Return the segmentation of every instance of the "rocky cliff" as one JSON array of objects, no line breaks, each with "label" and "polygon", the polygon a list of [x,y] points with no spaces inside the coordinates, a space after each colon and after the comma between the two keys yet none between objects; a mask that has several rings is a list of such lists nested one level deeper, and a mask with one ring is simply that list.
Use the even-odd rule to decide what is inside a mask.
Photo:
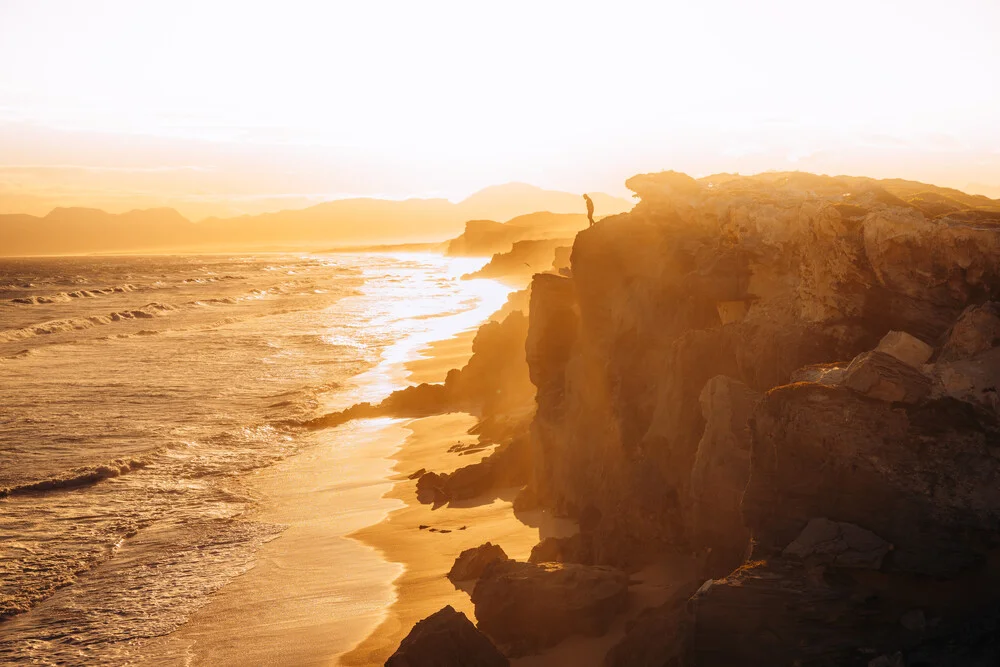
[{"label": "rocky cliff", "polygon": [[740,177],[724,175],[698,180],[673,172],[636,176],[626,183],[642,200],[631,212],[605,219],[577,235],[567,275],[538,275],[532,283],[526,353],[530,376],[537,389],[531,493],[543,503],[593,524],[592,561],[629,568],[654,561],[668,549],[704,554],[706,576],[719,580],[642,627],[662,644],[665,628],[677,635],[669,655],[634,661],[642,636],[609,655],[609,664],[871,664],[973,664],[998,655],[990,644],[964,662],[945,662],[941,648],[960,635],[969,647],[990,632],[968,628],[970,615],[990,619],[1000,595],[996,566],[1000,533],[1000,441],[997,389],[1000,367],[1000,206],[914,188],[911,183],[793,173]]}]

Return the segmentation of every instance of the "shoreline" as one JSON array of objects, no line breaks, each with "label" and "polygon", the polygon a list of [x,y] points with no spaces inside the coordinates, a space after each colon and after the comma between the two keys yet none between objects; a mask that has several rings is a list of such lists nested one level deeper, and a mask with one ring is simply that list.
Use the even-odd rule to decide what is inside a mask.
[{"label": "shoreline", "polygon": [[[360,419],[319,433],[319,443],[233,484],[232,489],[260,500],[259,506],[241,518],[284,526],[284,531],[258,549],[254,566],[213,593],[208,601],[171,634],[149,640],[142,649],[137,664],[206,665],[280,664],[334,665],[386,622],[397,599],[397,581],[404,575],[407,563],[387,558],[385,553],[357,538],[357,531],[383,524],[392,513],[407,506],[391,493],[399,480],[398,454],[409,447],[414,436],[414,420],[391,418]],[[443,381],[448,370],[462,367],[472,355],[472,342],[478,329],[503,303],[510,288],[498,285],[484,285],[470,291],[480,295],[479,303],[471,309],[432,315],[435,325],[403,336],[384,351],[381,363],[351,379],[350,385],[330,396],[326,408],[339,408],[342,403],[374,399],[411,384]],[[471,416],[461,415],[468,422],[464,430],[476,422]],[[459,465],[473,462],[464,456]]]}]

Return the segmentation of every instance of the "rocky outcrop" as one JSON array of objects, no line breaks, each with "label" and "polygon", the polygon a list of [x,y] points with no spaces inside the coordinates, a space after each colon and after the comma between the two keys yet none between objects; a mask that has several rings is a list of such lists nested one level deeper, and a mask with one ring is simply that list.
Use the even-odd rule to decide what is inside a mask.
[{"label": "rocky outcrop", "polygon": [[479,627],[509,656],[514,657],[535,653],[552,646],[573,635],[602,635],[625,606],[628,588],[628,576],[619,570],[574,564],[536,564],[507,560],[496,560],[488,566],[477,583],[472,595]]},{"label": "rocky outcrop", "polygon": [[523,486],[528,482],[532,466],[530,460],[532,452],[527,438],[523,436],[516,436],[499,446],[490,454],[478,462],[460,468],[450,473],[443,474],[432,472],[426,472],[417,479],[417,497],[421,503],[439,506],[446,503],[480,498],[494,492],[513,487]]},{"label": "rocky outcrop", "polygon": [[842,381],[843,385],[857,392],[875,399],[892,402],[919,403],[931,393],[931,380],[917,369],[893,356],[876,350],[860,354],[848,365]]},{"label": "rocky outcrop", "polygon": [[508,659],[497,650],[486,636],[475,627],[464,614],[447,605],[441,610],[418,622],[402,642],[397,650],[385,663],[386,667],[506,667],[510,664]]},{"label": "rocky outcrop", "polygon": [[580,214],[560,214],[545,212],[539,212],[513,218],[505,223],[501,223],[490,220],[473,220],[466,222],[463,234],[447,243],[447,255],[458,255],[489,256],[499,253],[509,253],[516,242],[528,240],[546,240],[571,237],[588,225],[587,216]]},{"label": "rocky outcrop", "polygon": [[873,400],[842,387],[798,384],[772,389],[759,404],[753,420],[753,469],[743,502],[744,517],[753,534],[760,555],[779,553],[796,538],[810,520],[817,517],[856,524],[895,545],[885,567],[892,569],[939,576],[953,574],[982,560],[1000,537],[1000,467],[996,465],[1000,435],[995,422],[969,405],[946,397],[915,406]]},{"label": "rocky outcrop", "polygon": [[[988,210],[967,211],[894,182],[886,187],[867,179],[800,174],[718,175],[699,180],[669,172],[636,176],[627,184],[642,199],[632,212],[608,218],[577,235],[568,272],[534,277],[526,348],[530,377],[536,388],[532,492],[541,504],[571,515],[597,517],[586,537],[592,562],[628,568],[655,560],[668,548],[701,553],[713,580],[685,605],[667,605],[638,618],[625,641],[608,656],[608,664],[712,665],[857,664],[937,652],[999,598],[1000,508],[1000,346],[1000,220]],[[565,558],[560,543],[542,542],[534,560]],[[916,608],[926,617],[921,631],[902,619]],[[741,565],[750,544],[754,561]]]},{"label": "rocky outcrop", "polygon": [[478,278],[491,278],[523,284],[527,283],[533,274],[552,270],[557,249],[567,246],[571,241],[565,239],[554,239],[550,240],[526,240],[515,242],[510,250],[504,253],[494,254],[489,262],[478,271],[462,276],[467,279]]},{"label": "rocky outcrop", "polygon": [[487,542],[477,547],[471,548],[464,551],[459,555],[447,576],[453,583],[478,579],[483,573],[487,566],[498,560],[508,560],[507,556],[503,549],[498,545]]},{"label": "rocky outcrop", "polygon": [[[811,375],[794,379],[847,385],[870,397],[917,404],[934,395],[950,395],[939,387],[944,381],[918,368],[921,357],[946,334],[964,310],[1000,293],[1000,224],[956,214],[932,218],[918,206],[865,179],[820,177],[807,174],[771,174],[754,177],[714,176],[699,180],[671,172],[638,176],[626,183],[642,199],[632,212],[608,218],[576,235],[569,277],[535,276],[526,348],[530,376],[538,391],[535,423],[535,489],[542,503],[573,515],[593,505],[603,518],[598,530],[607,556],[652,554],[669,544],[694,545],[707,521],[701,493],[692,487],[698,453],[708,422],[698,402],[708,380],[722,374],[759,393],[790,382],[798,369],[815,364]],[[980,380],[955,380],[963,369],[954,369],[950,393],[962,382],[983,392]],[[632,542],[617,551],[608,544]],[[881,339],[898,331],[874,351]]]},{"label": "rocky outcrop", "polygon": [[829,565],[837,567],[862,568],[877,570],[881,568],[884,557],[892,550],[893,546],[873,533],[853,524],[831,521],[824,518],[814,518],[809,520],[802,532],[782,552],[783,557],[807,560],[811,563]]}]

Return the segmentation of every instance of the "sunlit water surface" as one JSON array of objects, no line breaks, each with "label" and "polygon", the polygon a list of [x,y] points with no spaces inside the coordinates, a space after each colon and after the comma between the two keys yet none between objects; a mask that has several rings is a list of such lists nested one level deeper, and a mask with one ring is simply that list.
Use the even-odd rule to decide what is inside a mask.
[{"label": "sunlit water surface", "polygon": [[205,596],[252,566],[256,549],[283,529],[246,518],[257,500],[243,492],[242,477],[316,443],[317,435],[284,424],[364,400],[378,400],[406,382],[400,364],[429,342],[476,325],[503,303],[509,290],[491,281],[459,279],[484,261],[427,255],[341,254],[186,257],[79,258],[0,260],[0,551],[0,662],[22,660],[56,664],[121,660],[141,649],[142,641],[171,632],[207,601]]}]

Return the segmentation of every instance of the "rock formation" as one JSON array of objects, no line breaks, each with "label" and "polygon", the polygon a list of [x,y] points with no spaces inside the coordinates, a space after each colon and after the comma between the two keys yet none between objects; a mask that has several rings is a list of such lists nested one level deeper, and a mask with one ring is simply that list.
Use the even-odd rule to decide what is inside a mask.
[{"label": "rock formation", "polygon": [[[538,275],[532,283],[526,358],[537,393],[531,490],[541,503],[569,515],[595,515],[593,561],[628,568],[654,561],[669,548],[704,553],[706,572],[717,579],[684,604],[650,612],[609,659],[609,665],[643,654],[644,641],[661,641],[668,624],[677,641],[635,664],[859,664],[932,650],[974,617],[1000,598],[995,555],[1000,544],[1000,439],[997,387],[1000,373],[1000,283],[1000,216],[995,202],[970,201],[969,212],[920,193],[865,179],[786,174],[696,179],[670,172],[636,176],[627,183],[642,199],[632,212],[605,219],[577,236],[566,276]],[[913,607],[939,620],[934,632],[915,633],[899,622]],[[974,597],[966,589],[970,579],[981,583]],[[557,555],[556,544],[538,548]]]},{"label": "rock formation", "polygon": [[418,622],[400,645],[398,649],[385,663],[386,667],[508,667],[509,661],[493,645],[488,638],[475,627],[465,615],[450,606],[445,608]]},{"label": "rock formation", "polygon": [[[987,665],[1000,657],[1000,202],[915,183],[793,173],[695,178],[667,172],[636,176],[626,183],[642,200],[631,212],[606,218],[576,235],[568,266],[532,277],[528,318],[510,316],[483,328],[481,357],[438,389],[413,390],[412,397],[456,405],[457,386],[477,398],[487,429],[512,410],[530,422],[530,437],[467,469],[420,479],[428,502],[441,503],[503,483],[525,485],[514,509],[541,506],[580,520],[578,536],[542,540],[527,563],[489,557],[472,593],[479,625],[509,657],[537,652],[573,634],[603,633],[624,605],[629,572],[679,552],[699,557],[701,581],[676,582],[669,600],[630,619],[624,639],[606,655],[606,665],[709,667],[728,665]],[[510,391],[518,400],[493,400],[490,392],[528,379],[533,389]],[[509,382],[482,381],[506,364],[519,369]],[[518,401],[534,394],[533,412]]]},{"label": "rock formation", "polygon": [[495,561],[508,559],[507,555],[500,546],[487,542],[482,545],[462,551],[447,576],[453,583],[478,579],[489,565]]},{"label": "rock formation", "polygon": [[616,569],[572,564],[536,564],[497,559],[487,566],[476,585],[472,596],[479,628],[492,638],[506,655],[513,657],[534,653],[554,645],[572,635],[601,635],[606,631],[617,614],[624,608],[628,587],[628,576]]}]

